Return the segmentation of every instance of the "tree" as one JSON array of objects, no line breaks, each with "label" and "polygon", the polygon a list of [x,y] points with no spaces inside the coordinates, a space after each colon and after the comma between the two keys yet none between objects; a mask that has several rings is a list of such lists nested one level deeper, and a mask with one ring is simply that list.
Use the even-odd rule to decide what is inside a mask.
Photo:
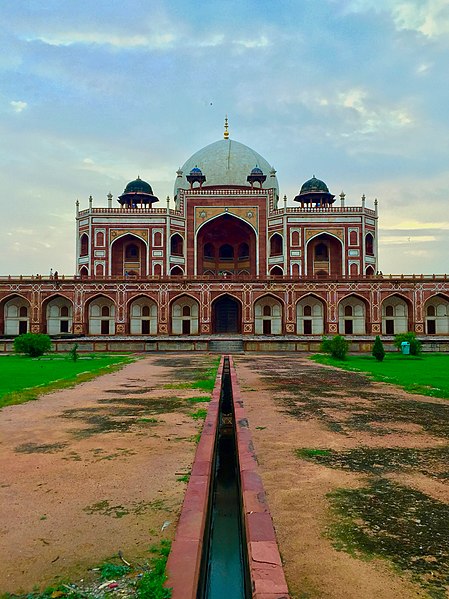
[{"label": "tree", "polygon": [[326,353],[330,353],[333,358],[339,360],[345,360],[347,355],[348,347],[348,342],[344,337],[340,335],[336,335],[331,339],[324,337],[321,344],[321,351]]},{"label": "tree", "polygon": [[16,353],[23,353],[32,357],[39,357],[51,349],[51,340],[49,336],[44,334],[39,334],[28,333],[17,336],[14,340],[14,349]]},{"label": "tree", "polygon": [[376,359],[377,361],[382,362],[385,356],[385,351],[381,340],[379,335],[377,335],[375,339],[374,345],[373,347],[372,354]]},{"label": "tree", "polygon": [[394,344],[400,351],[402,342],[410,342],[410,354],[417,356],[421,354],[421,349],[422,345],[420,341],[416,338],[416,334],[413,332],[406,332],[408,333],[399,334],[395,336]]}]

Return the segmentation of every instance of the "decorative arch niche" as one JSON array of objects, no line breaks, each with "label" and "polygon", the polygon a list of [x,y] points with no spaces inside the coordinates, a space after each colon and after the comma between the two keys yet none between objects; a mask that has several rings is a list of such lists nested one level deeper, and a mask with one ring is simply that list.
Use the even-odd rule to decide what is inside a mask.
[{"label": "decorative arch niche", "polygon": [[280,300],[270,295],[259,298],[254,304],[255,322],[255,333],[262,335],[282,335],[282,321],[283,309]]},{"label": "decorative arch niche", "polygon": [[325,332],[324,323],[325,306],[324,301],[313,295],[309,295],[299,300],[296,307],[297,327],[297,333],[305,335],[321,335]]},{"label": "decorative arch niche", "polygon": [[381,309],[382,313],[382,334],[387,335],[395,335],[405,333],[409,330],[409,307],[407,301],[403,298],[397,295],[391,295],[383,300]]},{"label": "decorative arch niche", "polygon": [[111,250],[111,272],[112,276],[125,277],[132,273],[135,276],[147,276],[147,254],[145,242],[140,238],[131,234],[127,234],[118,238],[113,242]]},{"label": "decorative arch niche", "polygon": [[104,296],[96,296],[87,303],[87,308],[89,332],[90,335],[111,335],[115,334],[115,305],[111,298]]},{"label": "decorative arch niche", "polygon": [[271,236],[270,241],[270,255],[273,256],[281,256],[283,253],[283,238],[280,234],[276,233],[275,233]]},{"label": "decorative arch niche", "polygon": [[4,326],[4,334],[15,336],[30,332],[30,317],[31,307],[29,302],[24,298],[20,296],[14,296],[6,301],[3,308]]},{"label": "decorative arch niche", "polygon": [[157,335],[157,305],[154,300],[146,296],[142,296],[131,301],[129,308],[130,335]]},{"label": "decorative arch niche", "polygon": [[308,242],[306,251],[307,259],[307,275],[317,277],[341,277],[342,273],[342,258],[343,254],[342,247],[342,242],[337,238],[327,233],[323,233],[314,237]]},{"label": "decorative arch niche", "polygon": [[366,335],[366,319],[367,309],[365,301],[358,296],[354,295],[350,295],[340,301],[338,309],[339,319],[339,333],[342,335]]},{"label": "decorative arch niche", "polygon": [[256,234],[251,226],[235,216],[226,213],[205,223],[199,230],[196,238],[197,260],[197,270],[198,274],[212,273],[219,276],[224,273],[231,274],[249,273],[256,276]]},{"label": "decorative arch niche", "polygon": [[180,234],[176,233],[174,234],[173,234],[170,240],[170,251],[171,255],[180,257],[184,255],[184,242],[183,238]]},{"label": "decorative arch niche", "polygon": [[46,329],[48,335],[68,334],[72,332],[73,318],[73,307],[72,303],[68,298],[61,296],[52,296],[44,305],[46,317]]},{"label": "decorative arch niche", "polygon": [[81,235],[80,242],[80,256],[83,257],[88,255],[89,251],[89,239],[88,235],[85,233]]},{"label": "decorative arch niche", "polygon": [[427,335],[449,335],[449,299],[441,295],[436,295],[426,300],[424,307],[425,330]]},{"label": "decorative arch niche", "polygon": [[370,256],[374,256],[374,238],[372,234],[371,233],[367,233],[365,237],[365,253]]},{"label": "decorative arch niche", "polygon": [[198,334],[199,328],[199,304],[195,299],[187,295],[184,295],[174,300],[171,306],[171,330],[173,335],[194,335]]}]

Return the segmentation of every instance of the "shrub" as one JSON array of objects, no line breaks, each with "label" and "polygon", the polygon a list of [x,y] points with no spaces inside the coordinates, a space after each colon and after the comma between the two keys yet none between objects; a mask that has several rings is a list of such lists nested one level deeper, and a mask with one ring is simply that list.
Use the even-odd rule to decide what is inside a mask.
[{"label": "shrub", "polygon": [[421,349],[422,345],[420,341],[416,338],[416,334],[413,332],[406,332],[408,333],[399,334],[395,336],[394,345],[401,351],[401,342],[410,342],[410,354],[417,356],[421,354]]},{"label": "shrub", "polygon": [[385,356],[385,351],[381,340],[379,335],[377,335],[375,339],[374,345],[373,347],[372,354],[376,359],[377,361],[382,362]]},{"label": "shrub", "polygon": [[75,344],[71,350],[69,352],[70,359],[75,362],[78,360],[79,356],[77,351],[78,347],[78,345],[76,342]]},{"label": "shrub", "polygon": [[23,353],[32,357],[38,357],[43,355],[43,354],[51,349],[51,340],[49,336],[44,334],[25,333],[15,338],[14,343],[14,349],[16,353]]},{"label": "shrub", "polygon": [[324,337],[321,344],[321,351],[326,353],[330,353],[333,358],[339,360],[345,360],[347,355],[348,349],[348,342],[344,337],[340,335],[336,335],[331,339]]}]

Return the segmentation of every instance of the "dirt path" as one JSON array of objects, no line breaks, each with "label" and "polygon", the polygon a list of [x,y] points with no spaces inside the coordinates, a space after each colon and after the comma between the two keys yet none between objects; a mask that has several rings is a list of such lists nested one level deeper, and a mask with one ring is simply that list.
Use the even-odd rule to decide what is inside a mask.
[{"label": "dirt path", "polygon": [[[411,599],[421,597],[448,597],[448,553],[443,542],[439,555],[431,555],[431,543],[423,548],[422,531],[419,517],[409,517],[419,502],[426,502],[426,513],[438,512],[440,505],[431,501],[449,502],[449,491],[446,453],[449,433],[449,407],[447,402],[407,394],[388,385],[370,382],[363,376],[318,365],[303,358],[291,355],[235,357],[237,372],[269,503],[292,596],[298,599]],[[411,550],[410,567],[400,575],[387,560],[362,560],[335,549],[325,532],[330,525],[330,500],[326,495],[340,487],[354,493],[354,504],[362,487],[368,487],[366,502],[386,510],[370,531],[372,538],[386,530],[387,541],[398,540],[397,552]],[[358,524],[365,533],[369,522],[362,503]],[[406,505],[406,494],[417,490],[426,496],[416,495],[416,505]],[[399,528],[408,527],[411,519],[417,523],[403,542]],[[301,459],[294,451],[303,448],[315,459]],[[393,494],[397,503],[404,499],[404,506],[395,504],[390,512],[387,506]],[[418,566],[427,566],[432,563],[435,571],[419,570]],[[377,485],[382,485],[382,496],[375,496]],[[448,534],[448,526],[443,519],[444,534]],[[402,517],[394,514],[393,508],[403,512]],[[428,594],[427,581],[435,594]],[[317,449],[323,451],[323,456],[315,455]],[[435,537],[441,532],[437,525]],[[401,486],[388,486],[394,482]]]},{"label": "dirt path", "polygon": [[[189,471],[196,446],[193,438],[201,425],[188,414],[207,404],[190,402],[185,398],[209,395],[196,389],[168,389],[166,385],[193,379],[211,365],[213,358],[206,356],[167,356],[162,358],[146,357],[115,372],[73,388],[45,396],[36,401],[5,408],[0,412],[0,501],[2,508],[0,522],[0,592],[30,591],[35,585],[42,587],[63,580],[78,580],[91,568],[121,550],[130,561],[147,559],[149,546],[163,537],[172,537],[186,484],[179,480],[181,474]],[[172,523],[161,532],[164,522]]]},{"label": "dirt path", "polygon": [[[439,598],[449,596],[445,583],[449,578],[448,536],[449,470],[449,406],[447,402],[409,395],[387,385],[372,383],[362,376],[317,365],[296,355],[236,356],[237,371],[290,588],[294,599],[411,599],[428,597]],[[119,371],[23,405],[7,407],[0,412],[0,556],[0,592],[30,591],[36,584],[42,588],[63,579],[76,581],[89,575],[87,570],[121,551],[131,561],[146,561],[148,546],[164,537],[172,537],[185,489],[179,475],[189,470],[196,446],[193,439],[200,425],[189,415],[206,404],[189,402],[188,398],[208,395],[184,383],[201,378],[216,358],[188,354],[181,356],[147,357]],[[364,488],[366,505],[381,519],[370,523],[362,505],[358,520],[368,530],[386,531],[398,544],[397,552],[411,550],[401,574],[385,559],[361,560],[335,548],[326,531],[331,525],[330,494],[339,488],[353,494],[348,503],[355,507]],[[442,537],[438,555],[430,537]],[[436,518],[439,508],[444,520]]]}]

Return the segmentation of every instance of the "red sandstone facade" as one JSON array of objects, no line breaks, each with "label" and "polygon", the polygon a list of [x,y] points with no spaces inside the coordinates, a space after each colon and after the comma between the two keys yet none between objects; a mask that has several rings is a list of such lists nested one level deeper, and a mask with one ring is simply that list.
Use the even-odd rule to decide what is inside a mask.
[{"label": "red sandstone facade", "polygon": [[90,197],[88,209],[76,210],[76,276],[53,279],[26,277],[0,278],[0,335],[8,338],[26,331],[45,332],[55,336],[83,336],[155,340],[170,337],[209,338],[215,334],[239,335],[257,344],[257,339],[283,337],[305,349],[324,334],[340,333],[362,339],[378,334],[392,335],[409,330],[440,341],[449,340],[449,281],[447,276],[385,277],[378,273],[377,201],[369,209],[363,196],[360,206],[347,206],[343,192],[336,202],[324,183],[313,177],[302,186],[297,207],[287,207],[286,199],[280,201],[275,171],[260,155],[243,145],[226,138],[194,154],[178,172],[175,187],[175,207],[153,207],[158,200],[149,185],[139,179],[129,184],[119,199],[120,207],[113,207],[110,195],[107,207],[94,207]]}]

